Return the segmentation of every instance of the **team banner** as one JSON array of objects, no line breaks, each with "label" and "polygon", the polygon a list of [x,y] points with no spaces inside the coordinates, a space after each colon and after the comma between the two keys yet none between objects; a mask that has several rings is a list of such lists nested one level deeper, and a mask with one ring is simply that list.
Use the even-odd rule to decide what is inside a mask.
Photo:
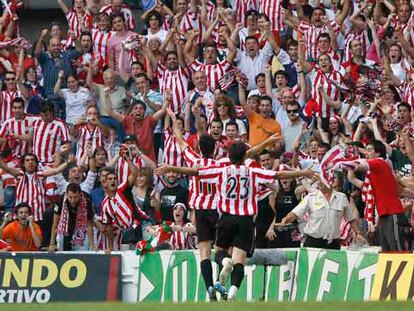
[{"label": "team banner", "polygon": [[0,303],[41,303],[63,301],[112,301],[121,299],[121,256],[119,255],[79,254],[69,253],[65,254],[21,253],[1,253],[0,258]]},{"label": "team banner", "polygon": [[371,296],[372,300],[414,300],[414,254],[384,254],[379,255],[377,270],[374,284]]},{"label": "team banner", "polygon": [[369,253],[348,251],[332,250],[313,249],[301,248],[298,253],[295,274],[296,278],[293,284],[291,300],[306,301],[358,301],[369,300],[376,270],[378,258],[378,254],[374,253]]}]

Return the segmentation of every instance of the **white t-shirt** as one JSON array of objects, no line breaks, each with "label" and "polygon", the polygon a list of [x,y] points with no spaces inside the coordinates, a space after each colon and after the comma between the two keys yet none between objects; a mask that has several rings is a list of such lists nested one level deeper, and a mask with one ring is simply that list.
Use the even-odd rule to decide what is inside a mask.
[{"label": "white t-shirt", "polygon": [[168,32],[163,29],[161,29],[156,33],[151,33],[151,31],[152,30],[148,29],[148,35],[147,33],[146,37],[148,41],[148,42],[153,38],[157,38],[162,42],[164,42],[166,39]]},{"label": "white t-shirt", "polygon": [[66,123],[70,124],[74,124],[76,120],[78,120],[80,116],[85,115],[87,106],[87,101],[92,99],[92,97],[89,90],[83,87],[80,87],[77,92],[73,92],[68,89],[61,89],[62,94],[66,104]]}]

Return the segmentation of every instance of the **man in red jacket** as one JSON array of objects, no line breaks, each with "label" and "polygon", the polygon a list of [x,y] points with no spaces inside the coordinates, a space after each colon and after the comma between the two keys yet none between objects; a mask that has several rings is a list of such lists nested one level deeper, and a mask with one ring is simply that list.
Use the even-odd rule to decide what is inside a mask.
[{"label": "man in red jacket", "polygon": [[386,155],[386,147],[382,142],[374,140],[367,146],[368,156],[367,154],[368,161],[358,166],[356,170],[367,171],[370,182],[373,196],[379,218],[379,225],[378,229],[380,245],[383,251],[403,251],[408,250],[408,246],[404,237],[404,233],[409,227],[408,219],[405,214],[405,210],[398,195],[398,188],[396,178],[389,164],[385,161]]}]

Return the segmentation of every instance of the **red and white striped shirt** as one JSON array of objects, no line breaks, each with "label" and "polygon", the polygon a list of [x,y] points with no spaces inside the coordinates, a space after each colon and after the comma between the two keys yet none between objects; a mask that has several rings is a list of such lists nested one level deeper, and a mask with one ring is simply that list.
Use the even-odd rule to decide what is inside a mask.
[{"label": "red and white striped shirt", "polygon": [[5,91],[1,91],[0,95],[1,97],[0,119],[1,124],[12,117],[12,101],[17,97],[22,97],[21,91],[17,90],[10,92],[6,90]]},{"label": "red and white striped shirt", "polygon": [[259,11],[259,5],[258,0],[230,0],[230,5],[231,3],[232,8],[236,13],[236,22],[245,24],[245,20],[246,12],[250,10],[254,10]]},{"label": "red and white striped shirt", "polygon": [[[173,231],[173,232],[170,239],[170,243],[172,247],[172,249],[177,250],[191,249],[195,249],[196,247],[195,238],[196,240],[195,234],[191,234],[187,232],[181,231]],[[185,228],[188,227],[193,227],[193,226],[190,222],[185,224],[181,227]]]},{"label": "red and white striped shirt", "polygon": [[114,223],[119,227],[125,229],[130,228],[133,224],[133,222],[136,218],[136,216],[147,218],[147,216],[140,208],[136,206],[131,192],[132,188],[127,182],[120,184],[113,198],[107,195],[101,203],[102,217],[102,223],[106,224],[110,224]]},{"label": "red and white striped shirt", "polygon": [[0,137],[5,138],[10,137],[13,141],[11,148],[15,158],[19,159],[25,154],[29,152],[30,148],[30,142],[26,140],[14,139],[13,138],[14,135],[27,135],[33,128],[33,124],[35,120],[39,119],[39,117],[30,116],[26,116],[20,120],[14,118],[8,119],[3,123],[0,132]]},{"label": "red and white striped shirt", "polygon": [[414,86],[409,83],[406,81],[405,80],[399,88],[402,91],[403,101],[408,103],[409,104],[414,108]]},{"label": "red and white striped shirt", "polygon": [[220,62],[216,64],[212,64],[210,65],[202,63],[197,60],[195,60],[190,64],[190,68],[194,71],[204,71],[206,75],[207,79],[207,83],[208,87],[212,89],[214,91],[218,87],[218,83],[219,79],[223,77],[230,66],[230,65],[227,61],[227,59],[225,59]]},{"label": "red and white striped shirt", "polygon": [[181,111],[182,105],[187,93],[189,74],[185,69],[180,66],[175,70],[171,71],[161,64],[159,62],[156,70],[159,82],[161,94],[164,96],[167,89],[169,89],[172,93],[173,98],[172,102],[169,107],[173,112],[177,113]]},{"label": "red and white striped shirt", "polygon": [[[184,161],[180,147],[177,142],[175,137],[170,129],[166,130],[164,130],[163,134],[164,146],[163,159],[163,163],[174,166],[184,166]],[[190,134],[189,132],[185,132],[183,136],[184,140],[186,140],[189,138]]]},{"label": "red and white striped shirt", "polygon": [[[126,23],[125,21],[126,30],[130,30],[132,31],[136,28],[136,23],[132,12],[128,5],[122,4],[120,11],[120,12],[124,15]],[[113,9],[111,4],[109,4],[104,6],[100,9],[100,13],[104,13],[110,16],[114,13]]]},{"label": "red and white striped shirt", "polygon": [[[120,157],[118,160],[117,165],[117,171],[118,179],[120,184],[126,182],[130,173],[130,171],[128,163],[124,158]],[[137,156],[136,156],[133,161],[133,162],[137,168],[147,167],[146,166],[146,164],[141,157]]]},{"label": "red and white striped shirt", "polygon": [[74,35],[75,33],[76,38],[79,38],[81,33],[84,29],[89,30],[93,27],[92,20],[92,16],[89,12],[85,11],[84,11],[82,15],[80,15],[78,19],[78,13],[73,9],[70,9],[66,15],[66,17],[68,24],[69,31],[71,31]]},{"label": "red and white striped shirt", "polygon": [[244,165],[236,165],[232,164],[225,167],[208,167],[199,169],[198,174],[200,181],[216,185],[219,193],[218,207],[222,212],[233,215],[248,216],[256,215],[258,211],[257,204],[257,196],[260,190],[259,185],[273,182],[276,178],[276,172],[255,167],[248,167]]},{"label": "red and white striped shirt", "polygon": [[282,0],[263,0],[259,2],[260,4],[260,13],[264,13],[265,14],[269,17],[271,25],[271,29],[274,30],[280,30],[283,28],[282,25],[282,8],[281,6]]},{"label": "red and white striped shirt", "polygon": [[40,117],[33,122],[34,133],[33,134],[33,153],[37,156],[40,163],[44,164],[53,162],[53,156],[58,152],[61,145],[66,142],[69,142],[70,140],[69,130],[67,126],[61,119],[55,118],[52,122],[46,123]]},{"label": "red and white striped shirt", "polygon": [[190,30],[198,30],[199,32],[198,38],[197,39],[197,43],[202,45],[203,41],[202,43],[203,32],[206,30],[201,20],[200,15],[196,12],[195,14],[188,10],[181,20],[180,27],[183,33],[185,33],[189,31]]},{"label": "red and white striped shirt", "polygon": [[[190,180],[189,191],[189,200],[188,204],[191,208],[199,210],[213,210],[217,208],[217,203],[218,199],[217,192],[216,188],[212,185],[201,181],[198,176],[191,176]],[[215,166],[219,166],[221,164],[219,162],[213,159],[209,158],[204,158],[195,152],[191,147],[187,147],[183,152],[183,157],[186,162],[188,167],[195,168]]]},{"label": "red and white striped shirt", "polygon": [[98,68],[103,69],[105,62],[104,60],[99,53],[98,53],[94,51],[92,53],[88,52],[82,54],[78,59],[77,65],[76,72],[80,80],[86,81],[87,77],[88,68],[93,64],[98,66]]},{"label": "red and white striped shirt", "polygon": [[329,73],[325,73],[319,69],[318,70],[314,69],[309,73],[309,77],[311,81],[312,91],[312,97],[317,104],[318,108],[318,115],[323,118],[329,117],[335,114],[334,108],[326,103],[321,93],[318,89],[321,84],[324,90],[330,98],[335,101],[339,99],[339,90],[335,85],[342,85],[342,75],[337,71],[333,70]]},{"label": "red and white striped shirt", "polygon": [[[316,27],[302,20],[298,27],[298,31],[302,32],[304,36],[306,47],[306,57],[316,60],[318,55],[318,51],[317,42],[318,36],[322,33],[329,33],[327,26],[320,27]],[[331,26],[337,35],[341,30],[341,26],[335,20],[329,22]]]},{"label": "red and white striped shirt", "polygon": [[43,213],[46,208],[46,197],[44,183],[46,178],[43,174],[43,171],[38,171],[33,174],[29,174],[21,170],[19,174],[16,176],[17,180],[16,199],[16,205],[20,203],[26,203],[30,206],[33,217],[35,222],[43,220]]},{"label": "red and white striped shirt", "polygon": [[362,55],[366,55],[367,52],[369,48],[369,40],[367,36],[367,32],[365,30],[359,33],[352,32],[349,32],[345,37],[345,51],[343,61],[346,62],[350,61],[352,59],[351,48],[350,50],[350,45],[353,40],[358,40],[361,42],[362,46]]},{"label": "red and white striped shirt", "polygon": [[82,124],[84,125],[80,125],[77,129],[78,133],[77,139],[78,143],[77,146],[76,159],[80,160],[81,159],[86,155],[87,151],[86,147],[89,140],[92,144],[92,154],[98,146],[99,147],[104,146],[103,141],[103,135],[101,129],[98,127],[93,128],[95,129],[90,129],[87,124]]},{"label": "red and white striped shirt", "polygon": [[92,33],[93,49],[94,53],[98,53],[107,65],[108,61],[107,44],[107,43],[113,34],[113,32],[105,32],[99,30],[99,29],[93,28]]}]

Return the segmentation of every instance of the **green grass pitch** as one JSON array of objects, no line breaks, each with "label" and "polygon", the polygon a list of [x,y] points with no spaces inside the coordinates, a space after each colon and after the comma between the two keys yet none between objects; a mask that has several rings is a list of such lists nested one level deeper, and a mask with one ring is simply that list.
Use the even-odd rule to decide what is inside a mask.
[{"label": "green grass pitch", "polygon": [[322,302],[295,302],[277,303],[271,302],[267,303],[263,302],[251,303],[225,302],[221,303],[143,303],[137,304],[115,303],[64,303],[36,304],[18,304],[10,305],[4,304],[0,307],[0,311],[77,311],[81,310],[88,311],[182,311],[219,311],[223,310],[228,311],[249,311],[253,310],[268,311],[365,311],[383,311],[408,310],[412,311],[414,306],[413,302]]}]

